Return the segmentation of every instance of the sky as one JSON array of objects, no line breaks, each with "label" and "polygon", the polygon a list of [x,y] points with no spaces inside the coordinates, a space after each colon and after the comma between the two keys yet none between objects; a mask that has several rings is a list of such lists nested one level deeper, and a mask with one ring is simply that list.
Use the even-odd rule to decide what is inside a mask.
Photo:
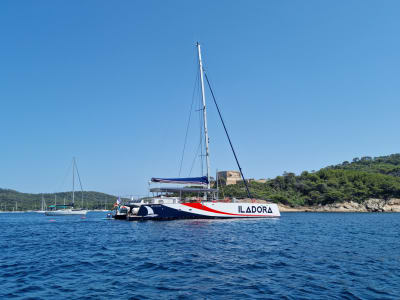
[{"label": "sky", "polygon": [[[76,158],[84,189],[119,195],[146,195],[150,177],[178,177],[188,118],[194,90],[197,68],[195,42],[201,42],[205,69],[211,81],[245,176],[249,178],[272,178],[286,171],[298,174],[304,170],[313,170],[362,156],[379,156],[400,152],[399,127],[400,97],[400,1],[321,1],[317,0],[299,1],[108,1],[95,0],[79,1],[24,1],[2,0],[0,4],[0,187],[35,193],[71,190],[72,175],[68,173],[72,157]],[[211,173],[215,174],[216,170],[233,170],[237,168],[211,98],[207,92]],[[193,111],[181,176],[188,176],[199,139],[198,112]],[[202,175],[198,163],[190,175]]]}]

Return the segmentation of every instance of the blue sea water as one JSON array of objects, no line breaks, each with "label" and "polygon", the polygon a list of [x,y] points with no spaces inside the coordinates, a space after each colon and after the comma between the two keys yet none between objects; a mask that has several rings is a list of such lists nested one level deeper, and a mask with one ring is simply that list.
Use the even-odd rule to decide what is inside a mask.
[{"label": "blue sea water", "polygon": [[400,214],[348,213],[283,213],[281,219],[235,220],[186,220],[155,222],[131,222],[103,219],[106,213],[90,212],[84,220],[78,216],[49,217],[34,213],[0,214],[0,299],[14,298],[29,299],[246,299],[400,299]]}]

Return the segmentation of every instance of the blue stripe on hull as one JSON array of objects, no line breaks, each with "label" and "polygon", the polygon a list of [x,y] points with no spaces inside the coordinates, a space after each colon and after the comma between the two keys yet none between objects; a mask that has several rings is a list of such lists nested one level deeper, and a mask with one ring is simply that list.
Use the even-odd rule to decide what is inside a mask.
[{"label": "blue stripe on hull", "polygon": [[147,209],[144,205],[140,207],[137,215],[140,217],[143,217],[143,219],[163,220],[180,219],[207,219],[224,218],[228,218],[223,216],[220,217],[208,216],[187,212],[171,208],[163,205],[157,204],[151,204],[149,205],[145,205],[151,208],[156,216],[153,217],[148,215]]}]

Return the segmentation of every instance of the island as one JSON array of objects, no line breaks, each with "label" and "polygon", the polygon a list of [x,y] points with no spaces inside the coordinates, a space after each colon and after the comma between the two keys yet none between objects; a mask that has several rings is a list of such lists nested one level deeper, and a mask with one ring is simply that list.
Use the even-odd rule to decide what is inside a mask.
[{"label": "island", "polygon": [[[394,154],[386,156],[354,158],[351,162],[345,161],[340,164],[326,167],[316,171],[304,171],[298,175],[288,172],[262,183],[255,181],[248,181],[250,189],[253,198],[268,200],[278,204],[282,212],[289,211],[347,212],[400,212],[400,154]],[[247,196],[243,181],[236,184],[223,186],[219,189],[224,196],[240,198]]]}]

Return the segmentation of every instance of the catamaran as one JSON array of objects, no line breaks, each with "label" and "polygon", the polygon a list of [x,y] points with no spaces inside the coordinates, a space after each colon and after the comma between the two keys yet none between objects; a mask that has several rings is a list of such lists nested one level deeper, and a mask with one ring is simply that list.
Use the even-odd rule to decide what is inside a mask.
[{"label": "catamaran", "polygon": [[[152,197],[144,200],[131,206],[130,212],[127,217],[128,220],[145,220],[152,219],[156,220],[185,219],[224,218],[273,218],[280,217],[279,209],[277,205],[263,200],[252,199],[247,182],[244,177],[242,169],[240,165],[216,100],[208,78],[203,67],[201,51],[201,45],[196,43],[197,50],[201,89],[202,113],[202,134],[204,134],[204,138],[206,165],[206,175],[200,177],[178,178],[152,178],[151,183],[183,184],[185,187],[164,187],[150,188],[150,192],[154,193]],[[241,175],[246,188],[248,198],[240,200],[233,198],[229,198],[219,199],[219,190],[216,188],[211,188],[210,171],[209,139],[208,135],[206,102],[204,82],[205,78],[216,107],[222,124]]]},{"label": "catamaran", "polygon": [[81,191],[81,207],[83,207],[83,191],[81,182],[78,169],[77,168],[75,157],[73,158],[72,167],[72,203],[70,204],[59,205],[55,204],[49,206],[50,210],[45,211],[45,215],[50,216],[76,215],[85,215],[87,214],[87,210],[80,209],[76,209],[74,208],[75,202],[75,170],[76,170],[78,177],[80,185]]}]

